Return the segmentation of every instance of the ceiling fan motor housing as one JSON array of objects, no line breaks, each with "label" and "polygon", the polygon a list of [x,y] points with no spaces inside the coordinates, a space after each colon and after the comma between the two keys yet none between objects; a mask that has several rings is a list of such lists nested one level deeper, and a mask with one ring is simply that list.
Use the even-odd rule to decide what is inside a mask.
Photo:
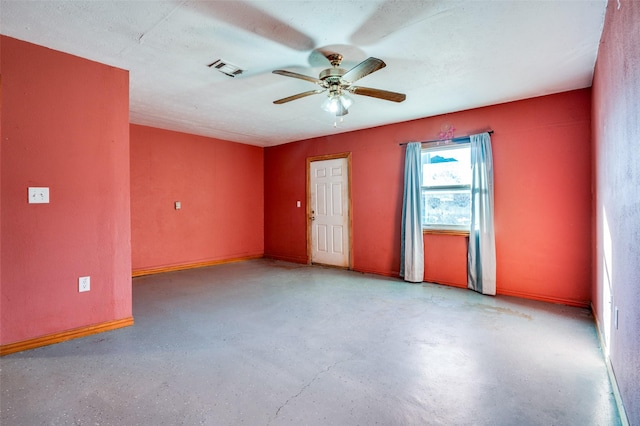
[{"label": "ceiling fan motor housing", "polygon": [[324,70],[319,74],[319,79],[325,84],[327,89],[329,89],[329,97],[338,95],[342,93],[342,87],[344,83],[342,80],[342,77],[348,70],[335,66]]},{"label": "ceiling fan motor housing", "polygon": [[327,82],[331,84],[334,80],[339,81],[344,74],[346,74],[347,70],[342,68],[333,67],[323,70],[319,75],[319,79],[324,81],[327,80]]}]

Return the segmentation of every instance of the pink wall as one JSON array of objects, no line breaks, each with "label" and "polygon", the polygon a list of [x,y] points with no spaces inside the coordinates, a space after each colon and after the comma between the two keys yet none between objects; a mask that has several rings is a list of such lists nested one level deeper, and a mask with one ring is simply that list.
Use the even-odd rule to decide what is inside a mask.
[{"label": "pink wall", "polygon": [[[592,297],[601,333],[608,342],[611,362],[631,426],[640,424],[640,194],[640,1],[621,1],[619,9],[617,1],[610,1],[607,8],[605,23],[595,71],[593,86],[594,180],[595,191],[594,210],[595,222],[594,281]],[[613,307],[619,308],[618,329],[614,326]]]},{"label": "pink wall", "polygon": [[[307,263],[306,228],[306,157],[352,151],[352,214],[354,241],[354,270],[397,276],[398,271],[400,231],[389,224],[400,218],[400,211],[395,207],[401,202],[402,194],[397,190],[398,182],[402,182],[403,151],[391,142],[395,138],[393,129],[389,127],[380,127],[353,134],[341,135],[265,148],[265,254],[271,257],[297,262]],[[301,208],[295,207],[298,200],[303,204]]]},{"label": "pink wall", "polygon": [[[2,108],[3,104],[2,89],[2,49],[3,39],[0,35],[0,321],[2,318],[1,314],[2,308],[2,241],[2,234],[1,230],[2,226],[2,194],[1,190],[2,186],[2,134],[3,136],[2,127]],[[0,326],[0,344],[2,344],[2,332]]]},{"label": "pink wall", "polygon": [[[400,220],[403,178],[404,150],[397,143],[436,138],[444,122],[454,124],[460,136],[492,128],[495,132],[492,137],[494,151],[497,255],[497,293],[585,306],[589,304],[591,275],[590,110],[590,89],[576,91],[504,104],[282,145],[265,149],[265,256],[299,262],[307,262],[305,208],[295,209],[295,200],[306,201],[306,157],[352,151],[352,177],[354,270],[397,276],[399,271]],[[426,262],[425,279],[466,287],[466,238],[457,236],[425,235]]]},{"label": "pink wall", "polygon": [[[263,255],[264,250],[263,239],[264,226],[263,165],[263,148],[131,124],[131,192],[132,262],[134,270],[149,269]],[[181,210],[174,209],[174,201],[181,201]]]},{"label": "pink wall", "polygon": [[424,270],[424,280],[428,282],[432,282],[454,286],[458,287],[467,288],[467,255],[468,237],[433,234],[424,234],[424,253],[425,257]]},{"label": "pink wall", "polygon": [[[1,157],[1,300],[1,345],[97,323],[131,317],[131,294],[128,93],[128,72],[3,36],[1,36],[0,72],[2,76]],[[28,186],[49,186],[50,204],[27,204]],[[78,276],[91,276],[91,292],[78,293]]]}]

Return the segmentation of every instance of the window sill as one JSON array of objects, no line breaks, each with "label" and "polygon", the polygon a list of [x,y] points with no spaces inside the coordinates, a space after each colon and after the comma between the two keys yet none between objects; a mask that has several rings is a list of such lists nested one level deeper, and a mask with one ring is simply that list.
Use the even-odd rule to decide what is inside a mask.
[{"label": "window sill", "polygon": [[469,231],[465,230],[455,230],[439,229],[435,229],[423,228],[423,235],[427,234],[438,235],[442,235],[463,236],[468,237],[469,235]]}]

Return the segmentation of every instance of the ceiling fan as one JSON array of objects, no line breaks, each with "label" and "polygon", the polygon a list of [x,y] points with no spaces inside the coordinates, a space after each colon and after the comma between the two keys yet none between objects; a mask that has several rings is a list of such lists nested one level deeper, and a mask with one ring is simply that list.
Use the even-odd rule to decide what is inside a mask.
[{"label": "ceiling fan", "polygon": [[308,96],[328,91],[327,98],[321,107],[337,116],[343,116],[348,114],[348,109],[352,102],[346,93],[367,96],[400,103],[406,99],[406,94],[359,86],[353,86],[354,82],[387,66],[382,60],[370,57],[349,70],[340,68],[343,56],[337,53],[329,53],[325,56],[333,66],[322,71],[317,78],[285,70],[273,70],[274,74],[301,79],[317,84],[320,88],[304,92],[274,101],[274,104],[282,104]]}]

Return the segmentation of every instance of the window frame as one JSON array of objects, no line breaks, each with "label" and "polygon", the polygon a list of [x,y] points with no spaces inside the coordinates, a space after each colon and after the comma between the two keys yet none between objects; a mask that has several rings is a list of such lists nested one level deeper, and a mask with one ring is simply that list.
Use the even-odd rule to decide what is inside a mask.
[{"label": "window frame", "polygon": [[[423,222],[422,227],[423,233],[428,234],[462,235],[469,236],[470,225],[436,224],[428,224]],[[433,186],[425,185],[424,180],[421,186],[421,202],[426,209],[426,205],[424,198],[426,192],[434,192],[457,191],[461,190],[469,193],[471,197],[471,183],[459,185],[445,185]],[[465,147],[470,150],[470,140],[450,142],[446,144],[436,143],[423,144],[421,152],[421,160],[425,152],[430,151],[437,151],[459,149]],[[421,161],[421,165],[424,171],[424,163]],[[469,206],[469,213],[471,213],[471,206]],[[425,211],[423,217],[427,217]],[[471,164],[468,165],[471,169]]]}]

